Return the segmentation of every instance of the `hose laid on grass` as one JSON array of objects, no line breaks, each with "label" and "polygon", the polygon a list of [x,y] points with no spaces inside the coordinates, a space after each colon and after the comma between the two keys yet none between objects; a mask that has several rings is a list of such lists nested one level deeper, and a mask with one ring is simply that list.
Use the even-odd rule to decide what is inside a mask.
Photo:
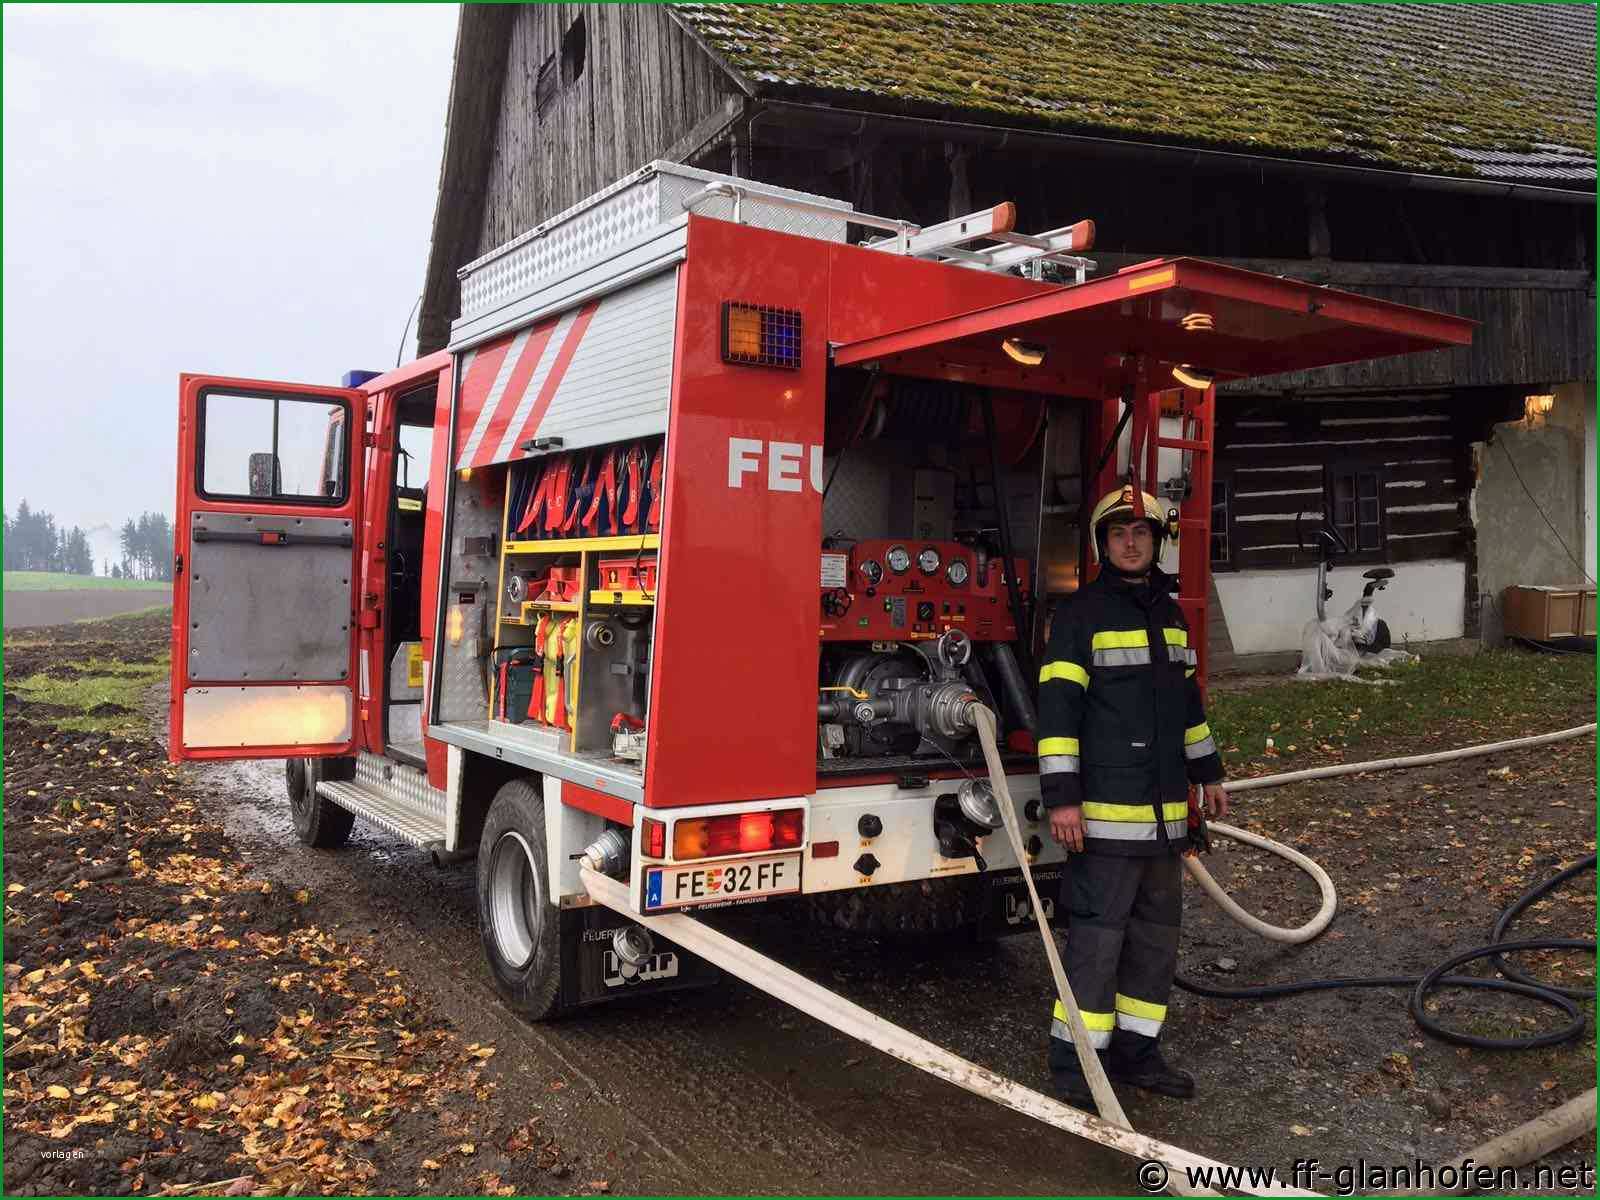
[{"label": "hose laid on grass", "polygon": [[[1523,910],[1576,875],[1595,869],[1596,856],[1590,856],[1527,891],[1499,915],[1488,943],[1462,951],[1420,976],[1344,977],[1235,988],[1216,988],[1180,974],[1173,981],[1178,988],[1207,998],[1229,1000],[1267,1000],[1317,991],[1380,987],[1413,988],[1408,1007],[1421,1029],[1442,1040],[1483,1049],[1533,1049],[1558,1044],[1581,1035],[1586,1027],[1583,1012],[1574,1001],[1593,996],[1593,992],[1539,982],[1503,959],[1504,953],[1533,950],[1579,950],[1595,953],[1595,941],[1571,938],[1506,941],[1505,932]],[[1494,1038],[1448,1030],[1426,1012],[1427,995],[1442,987],[1463,987],[1517,994],[1562,1011],[1567,1021],[1561,1029],[1527,1038]],[[1237,923],[1270,940],[1294,944],[1307,942],[1325,930],[1336,910],[1337,897],[1328,874],[1310,858],[1278,842],[1219,822],[1207,826],[1214,833],[1261,848],[1296,865],[1316,882],[1322,899],[1318,914],[1295,930],[1274,926],[1248,913],[1223,890],[1195,855],[1185,855],[1184,864],[1198,884]],[[1229,793],[1336,776],[1413,767],[1553,743],[1594,733],[1595,723],[1556,732],[1439,752],[1283,773],[1225,784]],[[1505,978],[1495,979],[1448,974],[1458,966],[1487,957]]]},{"label": "hose laid on grass", "polygon": [[1337,893],[1330,877],[1322,867],[1306,855],[1282,843],[1221,822],[1208,822],[1207,827],[1210,832],[1263,849],[1295,865],[1312,878],[1319,890],[1321,901],[1318,913],[1304,925],[1294,928],[1275,926],[1249,913],[1219,885],[1196,855],[1186,853],[1182,860],[1190,875],[1222,910],[1241,926],[1272,941],[1291,944],[1305,943],[1320,935],[1330,924],[1337,910]]},{"label": "hose laid on grass", "polygon": [[1227,782],[1222,786],[1229,793],[1281,786],[1296,782],[1383,770],[1415,767],[1523,748],[1528,748],[1583,736],[1595,732],[1597,727],[1594,722],[1560,731],[1432,753],[1321,767]]}]

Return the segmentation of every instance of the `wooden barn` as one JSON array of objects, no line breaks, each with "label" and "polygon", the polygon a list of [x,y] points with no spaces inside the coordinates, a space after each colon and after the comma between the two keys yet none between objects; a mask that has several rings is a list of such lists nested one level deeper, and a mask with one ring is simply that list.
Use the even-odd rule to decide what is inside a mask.
[{"label": "wooden barn", "polygon": [[457,308],[457,269],[655,158],[844,198],[863,211],[929,223],[1010,199],[1025,231],[1094,218],[1101,270],[1169,253],[1207,257],[1468,316],[1482,323],[1472,348],[1252,382],[1220,395],[1215,503],[1213,649],[1222,658],[1293,650],[1312,605],[1311,560],[1296,547],[1295,514],[1333,512],[1354,552],[1332,578],[1337,606],[1353,600],[1352,580],[1376,562],[1396,567],[1384,612],[1397,636],[1420,642],[1497,636],[1499,590],[1511,583],[1566,583],[1594,576],[1595,416],[1595,26],[1591,7],[1557,5],[539,5],[462,7],[445,147],[419,331],[420,352],[443,346]]}]

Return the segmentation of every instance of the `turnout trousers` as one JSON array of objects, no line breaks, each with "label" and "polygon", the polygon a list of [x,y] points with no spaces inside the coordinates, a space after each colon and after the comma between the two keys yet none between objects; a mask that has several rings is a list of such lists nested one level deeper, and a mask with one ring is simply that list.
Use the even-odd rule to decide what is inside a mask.
[{"label": "turnout trousers", "polygon": [[[1176,966],[1182,907],[1182,866],[1178,855],[1124,856],[1089,853],[1070,854],[1064,874],[1061,901],[1068,914],[1064,969],[1096,1051],[1112,1047],[1120,1058],[1139,1060],[1154,1052],[1167,1009],[1167,1002]],[[1049,1068],[1058,1081],[1082,1077],[1062,1003],[1056,1000],[1050,1029]]]}]

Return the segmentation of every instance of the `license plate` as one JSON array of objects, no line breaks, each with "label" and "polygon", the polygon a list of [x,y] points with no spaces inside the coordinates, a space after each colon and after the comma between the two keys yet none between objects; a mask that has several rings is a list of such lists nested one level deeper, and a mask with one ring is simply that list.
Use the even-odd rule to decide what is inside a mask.
[{"label": "license plate", "polygon": [[756,899],[800,891],[800,853],[707,864],[649,868],[644,879],[644,911]]}]

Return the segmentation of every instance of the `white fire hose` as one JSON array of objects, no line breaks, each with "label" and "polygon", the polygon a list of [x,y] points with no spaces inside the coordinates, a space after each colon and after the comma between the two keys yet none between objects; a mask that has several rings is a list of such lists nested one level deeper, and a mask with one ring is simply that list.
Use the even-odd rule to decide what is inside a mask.
[{"label": "white fire hose", "polygon": [[[997,745],[994,713],[979,706],[976,725],[1001,817],[1022,873],[1083,1072],[1101,1116],[1090,1115],[972,1063],[868,1011],[697,920],[684,914],[640,915],[631,910],[627,886],[584,865],[579,875],[592,898],[800,1011],[876,1049],[971,1092],[1060,1129],[1166,1168],[1167,1190],[1180,1195],[1216,1195],[1190,1184],[1190,1170],[1215,1171],[1226,1165],[1133,1130],[1092,1047],[1037,893]],[[1274,941],[1300,944],[1320,934],[1332,920],[1338,899],[1330,877],[1316,862],[1290,847],[1230,825],[1211,822],[1209,831],[1268,851],[1296,865],[1316,881],[1322,900],[1318,914],[1299,928],[1274,927],[1233,902],[1194,856],[1184,856],[1185,866],[1200,885],[1237,923]],[[1524,1165],[1596,1126],[1594,1089],[1466,1154],[1463,1158],[1488,1167]],[[1229,792],[1260,789],[1304,780],[1429,764],[1575,738],[1596,731],[1595,723],[1554,733],[1443,752],[1306,770],[1225,784]],[[1251,1186],[1240,1180],[1239,1191],[1254,1195],[1315,1195],[1319,1193],[1278,1184]]]}]

